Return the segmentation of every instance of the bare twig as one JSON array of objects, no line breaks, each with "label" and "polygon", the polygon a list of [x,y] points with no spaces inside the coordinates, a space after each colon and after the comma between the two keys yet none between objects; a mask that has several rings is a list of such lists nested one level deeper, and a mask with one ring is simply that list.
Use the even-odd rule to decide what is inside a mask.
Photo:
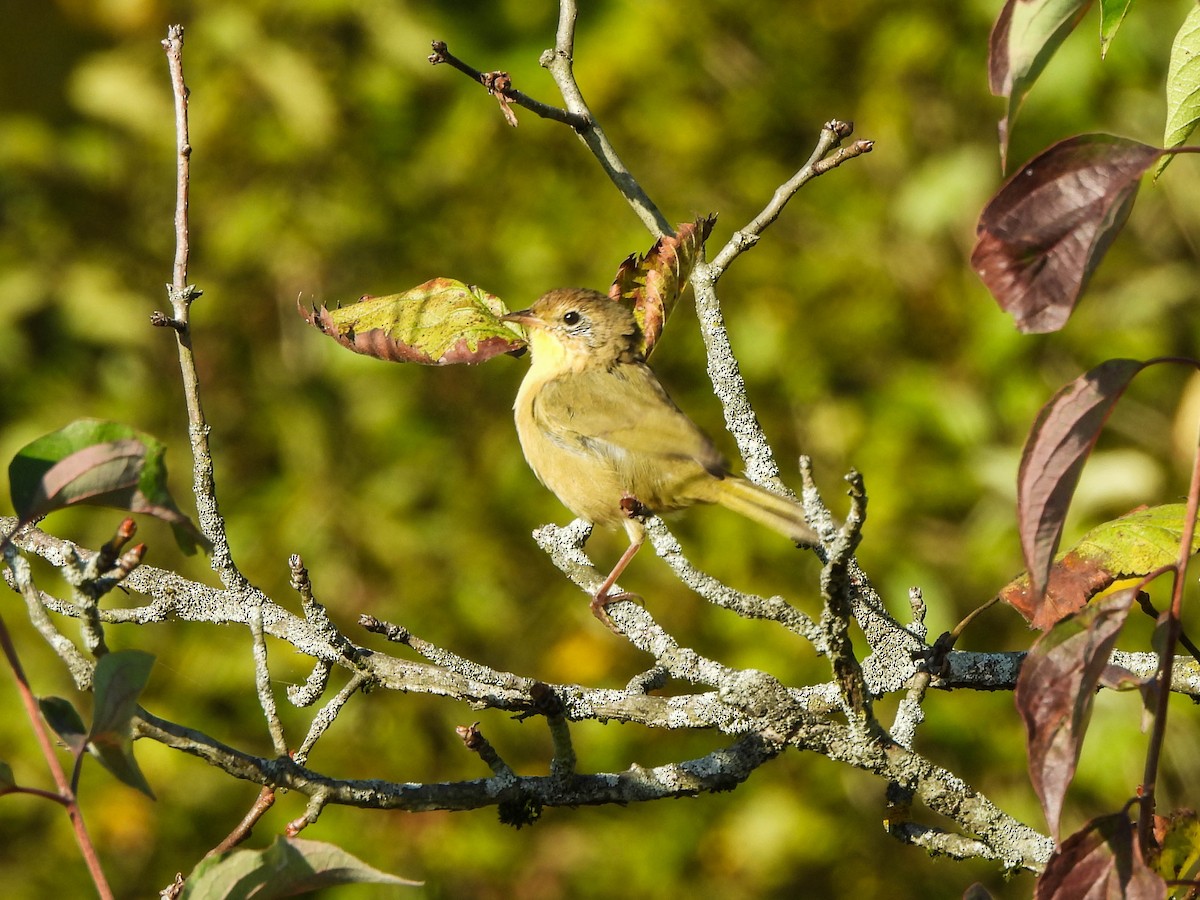
[{"label": "bare twig", "polygon": [[317,741],[331,726],[346,703],[355,693],[371,683],[370,677],[360,671],[353,675],[348,683],[319,711],[310,724],[309,731],[304,740],[292,756],[298,763],[304,764]]},{"label": "bare twig", "polygon": [[251,611],[249,625],[253,640],[253,655],[255,667],[255,679],[257,695],[266,720],[275,752],[283,757],[289,753],[282,724],[279,718],[271,683],[263,625],[262,608],[259,606]]},{"label": "bare twig", "polygon": [[879,730],[873,714],[870,694],[849,636],[854,589],[849,578],[849,563],[859,542],[866,515],[867,499],[861,475],[852,471],[846,479],[850,484],[851,510],[821,574],[821,587],[825,602],[821,623],[835,679],[842,698],[845,713],[858,741],[870,741],[876,738]]},{"label": "bare twig", "polygon": [[455,730],[466,748],[476,753],[498,778],[507,781],[515,780],[516,776],[514,771],[500,756],[492,745],[478,728],[478,721],[469,726],[459,726]]},{"label": "bare twig", "polygon": [[709,264],[708,276],[714,281],[719,280],[729,266],[739,255],[757,244],[764,230],[776,220],[788,202],[804,184],[848,160],[868,152],[873,148],[873,141],[860,140],[830,156],[830,152],[853,133],[853,124],[833,119],[823,126],[817,143],[808,161],[786,182],[778,187],[766,207],[748,224],[731,235],[730,239]]},{"label": "bare twig", "polygon": [[554,49],[545,51],[540,58],[541,65],[549,71],[559,89],[569,112],[579,117],[586,124],[581,128],[576,128],[577,133],[641,221],[655,237],[673,233],[669,222],[629,171],[612,146],[606,134],[592,114],[574,77],[573,66],[575,27],[577,16],[577,0],[560,0],[560,10]]},{"label": "bare twig", "polygon": [[232,560],[223,517],[219,513],[215,485],[214,469],[208,437],[210,430],[201,403],[198,373],[191,341],[190,322],[190,306],[202,293],[187,283],[190,246],[188,210],[191,148],[188,127],[189,92],[184,79],[182,60],[184,33],[182,25],[172,25],[162,45],[167,55],[174,97],[177,157],[175,223],[176,247],[172,280],[167,289],[174,314],[169,323],[176,330],[179,361],[189,419],[189,436],[193,454],[194,491],[200,528],[213,547],[212,566],[227,587],[247,586]]},{"label": "bare twig", "polygon": [[481,72],[452,54],[444,41],[436,40],[431,43],[432,54],[427,58],[432,65],[448,64],[485,87],[491,95],[496,96],[509,124],[514,126],[518,123],[506,103],[515,103],[541,117],[566,124],[580,132],[588,126],[586,119],[563,109],[539,102],[513,87],[506,72]]},{"label": "bare twig", "polygon": [[571,737],[569,724],[563,716],[561,714],[547,716],[547,723],[549,727],[554,749],[550,767],[551,775],[565,778],[575,774],[577,761]]},{"label": "bare twig", "polygon": [[778,596],[766,598],[735,591],[711,576],[697,570],[683,555],[680,545],[659,517],[652,517],[646,522],[648,537],[658,556],[668,564],[682,583],[713,604],[733,611],[744,618],[773,621],[811,642],[819,654],[824,654],[824,636],[816,623],[808,616]]}]

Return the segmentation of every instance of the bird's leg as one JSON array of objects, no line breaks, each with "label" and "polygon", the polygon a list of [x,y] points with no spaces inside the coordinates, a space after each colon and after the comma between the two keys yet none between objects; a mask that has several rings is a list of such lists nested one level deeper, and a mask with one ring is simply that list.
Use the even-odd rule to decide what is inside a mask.
[{"label": "bird's leg", "polygon": [[610,603],[633,598],[638,595],[627,592],[609,593],[614,584],[645,541],[645,528],[641,518],[647,511],[637,499],[631,496],[624,496],[621,501],[621,508],[628,517],[624,525],[630,538],[630,545],[622,555],[594,595],[590,605],[593,614],[611,630],[617,631],[605,608]]}]

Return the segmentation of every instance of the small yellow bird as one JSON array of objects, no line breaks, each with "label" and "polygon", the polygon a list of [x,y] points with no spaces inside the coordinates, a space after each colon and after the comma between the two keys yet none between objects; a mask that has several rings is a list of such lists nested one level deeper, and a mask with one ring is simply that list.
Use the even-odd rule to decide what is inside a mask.
[{"label": "small yellow bird", "polygon": [[533,363],[520,388],[514,406],[516,426],[525,458],[540,481],[576,516],[599,526],[624,525],[631,543],[592,599],[593,614],[612,627],[604,606],[629,595],[608,593],[645,539],[645,526],[638,516],[645,512],[666,513],[700,503],[716,503],[777,531],[802,546],[819,543],[800,505],[731,473],[727,463],[710,440],[672,401],[638,349],[639,329],[631,309],[594,290],[574,288],[549,291],[528,309],[501,316],[502,320],[526,327]]}]

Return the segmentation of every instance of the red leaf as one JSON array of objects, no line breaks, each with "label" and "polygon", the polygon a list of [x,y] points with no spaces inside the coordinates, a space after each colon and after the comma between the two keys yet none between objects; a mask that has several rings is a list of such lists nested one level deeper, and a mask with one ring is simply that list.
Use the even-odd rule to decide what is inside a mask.
[{"label": "red leaf", "polygon": [[1102,133],[1068,138],[1045,151],[1008,180],[980,215],[971,263],[1002,309],[1012,314],[1020,331],[1041,333],[1057,330],[1066,322],[1086,284],[1128,215],[1142,175],[1164,150]]},{"label": "red leaf", "polygon": [[1148,364],[1135,360],[1117,359],[1104,362],[1062,389],[1043,407],[1032,429],[1023,452],[1018,475],[1018,521],[1023,552],[1033,591],[1039,596],[1045,593],[1050,567],[1061,538],[1066,512],[1084,464],[1113,406],[1133,377]]},{"label": "red leaf", "polygon": [[1026,727],[1029,773],[1053,835],[1057,840],[1063,799],[1073,777],[1093,704],[1094,693],[1107,667],[1110,654],[1136,595],[1136,590],[1126,589],[1101,598],[1078,614],[1062,621],[1036,641],[1022,664],[1015,691],[1015,702]]},{"label": "red leaf", "polygon": [[1168,888],[1162,878],[1145,865],[1132,824],[1124,811],[1092,820],[1077,833],[1069,837],[1052,857],[1037,883],[1034,897],[1038,900],[1077,900],[1081,898],[1123,898],[1127,900],[1165,900]]}]

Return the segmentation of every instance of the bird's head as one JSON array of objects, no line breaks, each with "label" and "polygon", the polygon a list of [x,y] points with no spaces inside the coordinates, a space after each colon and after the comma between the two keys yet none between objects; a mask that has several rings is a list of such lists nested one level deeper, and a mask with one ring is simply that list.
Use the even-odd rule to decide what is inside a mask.
[{"label": "bird's head", "polygon": [[635,358],[639,330],[632,311],[626,306],[597,291],[579,288],[566,288],[549,291],[527,309],[506,314],[500,320],[522,324],[526,329],[535,365],[561,369],[579,370],[592,365],[610,366],[616,362]]}]

